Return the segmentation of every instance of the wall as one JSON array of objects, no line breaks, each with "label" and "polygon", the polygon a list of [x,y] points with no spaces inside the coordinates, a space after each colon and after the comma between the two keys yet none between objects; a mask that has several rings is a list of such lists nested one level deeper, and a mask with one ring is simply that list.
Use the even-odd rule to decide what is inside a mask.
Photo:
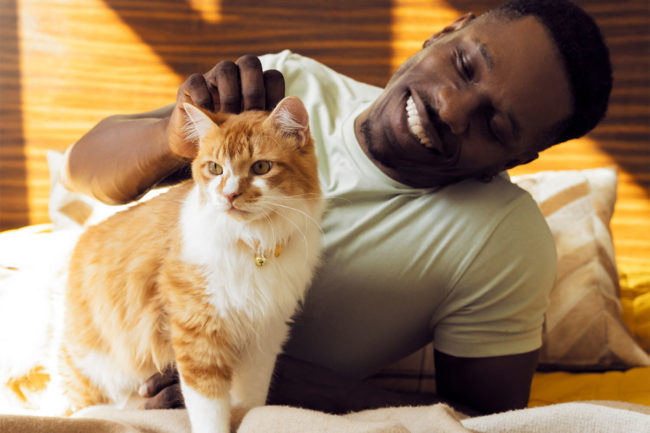
[{"label": "wall", "polygon": [[[0,0],[0,221],[1,229],[46,222],[49,181],[46,160],[47,149],[63,150],[104,117],[114,114],[144,111],[173,102],[178,85],[191,73],[205,71],[220,59],[235,59],[243,53],[261,54],[287,48],[315,58],[344,73],[373,84],[382,85],[401,62],[420,47],[423,40],[465,11],[481,12],[500,3],[496,1],[388,0],[306,0],[300,1],[210,0],[60,0],[54,1]],[[613,224],[617,254],[629,258],[650,257],[650,32],[650,3],[646,0],[621,1],[577,0],[600,23],[612,53],[615,81],[610,111],[604,123],[586,137],[547,151],[537,162],[515,170],[515,174],[548,169],[569,169],[616,165],[620,170],[619,198]]]}]

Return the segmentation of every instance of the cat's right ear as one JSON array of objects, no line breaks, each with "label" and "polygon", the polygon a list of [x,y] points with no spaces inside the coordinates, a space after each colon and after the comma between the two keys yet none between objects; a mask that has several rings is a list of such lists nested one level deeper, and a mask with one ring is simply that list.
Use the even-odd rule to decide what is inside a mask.
[{"label": "cat's right ear", "polygon": [[270,123],[286,137],[291,137],[295,139],[300,148],[307,143],[310,136],[309,127],[309,116],[303,103],[299,98],[292,96],[288,96],[281,100],[269,116],[265,121],[266,125]]},{"label": "cat's right ear", "polygon": [[187,139],[198,143],[202,137],[204,137],[208,131],[214,128],[218,128],[218,127],[207,114],[200,109],[189,103],[183,103],[183,108],[187,116],[188,120],[185,126],[185,135]]}]

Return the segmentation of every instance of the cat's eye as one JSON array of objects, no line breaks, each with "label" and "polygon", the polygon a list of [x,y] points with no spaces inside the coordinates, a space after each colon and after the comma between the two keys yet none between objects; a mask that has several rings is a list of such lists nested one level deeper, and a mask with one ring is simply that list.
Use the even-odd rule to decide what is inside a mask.
[{"label": "cat's eye", "polygon": [[269,172],[271,168],[272,164],[270,161],[261,160],[256,162],[251,166],[251,170],[254,174],[259,175],[265,174]]},{"label": "cat's eye", "polygon": [[223,169],[220,165],[213,161],[209,161],[207,165],[208,170],[210,174],[215,175],[220,175],[223,173]]}]

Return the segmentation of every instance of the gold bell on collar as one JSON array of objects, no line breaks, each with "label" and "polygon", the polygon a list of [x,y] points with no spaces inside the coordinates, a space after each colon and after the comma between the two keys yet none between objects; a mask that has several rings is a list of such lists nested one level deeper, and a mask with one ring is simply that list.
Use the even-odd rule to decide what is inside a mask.
[{"label": "gold bell on collar", "polygon": [[[257,267],[261,267],[265,265],[268,259],[267,259],[265,255],[261,254],[257,254],[255,257],[255,262]],[[275,246],[274,257],[279,257],[282,252],[284,248],[284,246],[280,244],[279,244]],[[258,245],[256,245],[256,248],[258,248]]]}]

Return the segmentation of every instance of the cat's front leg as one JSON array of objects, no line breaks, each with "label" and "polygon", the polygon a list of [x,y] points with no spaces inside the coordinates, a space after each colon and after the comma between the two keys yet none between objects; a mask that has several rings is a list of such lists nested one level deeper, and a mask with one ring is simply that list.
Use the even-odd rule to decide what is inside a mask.
[{"label": "cat's front leg", "polygon": [[193,433],[230,433],[230,413],[231,405],[229,393],[227,390],[224,395],[218,395],[208,396],[203,392],[188,384],[183,374],[179,373],[180,378],[181,388]]},{"label": "cat's front leg", "polygon": [[264,328],[265,332],[259,334],[256,341],[251,342],[242,357],[241,363],[234,372],[232,393],[234,404],[242,408],[249,408],[265,405],[271,380],[277,357],[288,334],[289,327],[283,321]]},{"label": "cat's front leg", "polygon": [[[172,338],[181,387],[193,433],[230,433],[231,386],[233,358],[227,347],[215,343],[220,339],[209,333],[203,333],[205,328],[201,327],[201,333],[192,332],[188,329],[172,322]],[[210,324],[210,320],[202,322],[207,328]]]}]

